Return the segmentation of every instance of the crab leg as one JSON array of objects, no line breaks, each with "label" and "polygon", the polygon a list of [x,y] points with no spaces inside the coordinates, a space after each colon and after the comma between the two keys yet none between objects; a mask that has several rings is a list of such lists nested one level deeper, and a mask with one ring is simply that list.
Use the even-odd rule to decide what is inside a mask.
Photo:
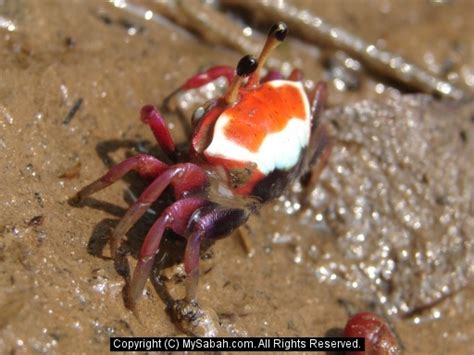
[{"label": "crab leg", "polygon": [[196,296],[199,277],[199,255],[201,241],[205,239],[217,239],[230,233],[246,222],[249,215],[247,211],[239,208],[224,208],[217,206],[215,209],[196,220],[192,233],[188,238],[185,251],[184,262],[185,270],[187,275],[186,282],[186,292],[185,301],[189,303],[196,301]]},{"label": "crab leg", "polygon": [[77,193],[75,197],[75,201],[80,202],[85,198],[109,186],[119,180],[127,173],[133,170],[138,172],[141,176],[148,177],[156,177],[169,167],[168,165],[150,155],[140,154],[130,158],[114,166],[103,176],[94,182],[86,186]]},{"label": "crab leg", "polygon": [[303,79],[303,74],[301,70],[297,69],[293,69],[288,78],[288,80],[293,81],[302,81]]},{"label": "crab leg", "polygon": [[158,252],[161,240],[165,229],[169,228],[179,235],[185,235],[188,222],[194,212],[201,207],[205,206],[209,202],[199,198],[188,198],[179,200],[165,210],[154,224],[146,236],[138,256],[138,261],[128,289],[128,299],[129,307],[132,308],[140,296],[154,263],[155,257]]},{"label": "crab leg", "polygon": [[319,117],[325,106],[327,99],[327,84],[323,81],[319,81],[316,85],[313,96],[312,101],[311,111],[312,121],[312,136],[314,133],[318,125],[319,121]]},{"label": "crab leg", "polygon": [[[312,96],[311,117],[311,139],[309,143],[305,161],[303,167],[309,172],[319,157],[327,148],[330,144],[329,134],[327,132],[325,125],[321,124],[319,120],[327,99],[327,86],[325,82],[321,81],[317,83]],[[325,159],[329,159],[329,154]]]},{"label": "crab leg", "polygon": [[200,244],[205,235],[205,231],[203,229],[199,229],[189,236],[186,246],[185,253],[184,262],[186,274],[186,293],[185,300],[188,302],[192,302],[196,300],[197,289],[199,280],[199,266]]},{"label": "crab leg", "polygon": [[332,149],[332,143],[325,124],[319,120],[327,98],[327,88],[326,83],[321,81],[317,83],[313,95],[311,111],[312,118],[311,127],[311,137],[303,166],[304,172],[302,176],[302,182],[304,186],[304,196],[303,201],[306,205],[308,203],[307,199],[310,194],[309,191],[313,190],[318,181],[321,174],[328,162]]},{"label": "crab leg", "polygon": [[[279,80],[284,79],[283,74],[279,71],[278,70],[270,69],[265,76],[261,79],[260,83],[263,83],[274,80]],[[287,80],[294,81],[302,81],[303,79],[303,75],[300,69],[293,69],[289,76],[288,76]]]},{"label": "crab leg", "polygon": [[177,89],[175,90],[164,99],[163,104],[164,106],[173,111],[175,110],[174,104],[170,104],[175,95],[180,92],[201,87],[215,80],[220,77],[225,77],[230,86],[235,76],[235,68],[228,66],[214,66],[203,72],[195,75],[189,79]]},{"label": "crab leg", "polygon": [[306,160],[303,166],[303,173],[300,178],[303,188],[300,200],[303,208],[301,209],[303,212],[310,202],[309,198],[312,192],[318,183],[321,175],[329,160],[332,150],[333,145],[326,129],[326,125],[324,123],[320,123],[317,128],[314,134],[314,143],[311,148],[307,153]]},{"label": "crab leg", "polygon": [[191,233],[187,239],[184,260],[184,265],[186,273],[186,291],[185,298],[174,303],[172,308],[174,316],[180,326],[186,331],[197,335],[195,331],[197,326],[201,325],[205,326],[210,320],[208,316],[199,306],[196,299],[199,279],[200,245],[203,240],[213,240],[221,238],[229,234],[247,221],[249,214],[248,210],[237,208],[225,208],[216,204],[214,204],[199,210],[191,216],[191,220],[189,222]]},{"label": "crab leg", "polygon": [[161,148],[168,156],[174,160],[176,147],[172,137],[169,130],[163,117],[157,108],[151,105],[145,105],[141,110],[140,114],[141,120],[149,125],[155,137]]},{"label": "crab leg", "polygon": [[183,91],[192,89],[200,87],[204,85],[213,81],[219,77],[223,76],[227,79],[228,83],[232,82],[235,75],[235,68],[228,66],[215,66],[210,68],[204,72],[196,74],[185,82],[179,89],[179,90]]},{"label": "crab leg", "polygon": [[283,76],[281,72],[280,71],[271,69],[272,70],[269,70],[267,74],[261,79],[261,83],[263,83],[274,80],[278,80],[283,79]]},{"label": "crab leg", "polygon": [[[315,148],[313,148],[313,153],[309,162],[309,167],[311,167],[318,163],[318,168],[313,170],[313,175],[317,175],[318,177],[324,168],[330,156],[332,148],[332,143],[328,132],[327,131],[326,124],[320,123],[314,134],[316,138],[317,143],[315,144]],[[318,174],[315,173],[320,170]]]},{"label": "crab leg", "polygon": [[156,178],[144,191],[133,205],[126,212],[115,229],[111,237],[111,250],[112,258],[115,258],[118,245],[122,237],[138,220],[158,198],[168,185],[172,184],[175,189],[175,195],[179,198],[183,195],[185,191],[192,191],[199,187],[202,187],[207,181],[205,172],[199,166],[189,163],[178,164],[171,167]]},{"label": "crab leg", "polygon": [[302,166],[302,175],[306,175],[303,180],[309,181],[309,175],[311,172],[311,168],[314,164],[319,156],[330,143],[330,139],[325,126],[319,122],[319,117],[324,107],[327,96],[327,87],[325,82],[321,81],[316,84],[315,90],[309,96],[312,103],[311,108],[311,130],[310,139]]}]

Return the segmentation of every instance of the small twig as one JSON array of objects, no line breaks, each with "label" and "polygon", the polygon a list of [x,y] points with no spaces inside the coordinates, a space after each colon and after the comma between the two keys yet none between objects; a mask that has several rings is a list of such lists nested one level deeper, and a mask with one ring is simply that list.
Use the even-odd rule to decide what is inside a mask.
[{"label": "small twig", "polygon": [[80,108],[83,102],[83,98],[79,98],[68,112],[64,118],[63,123],[64,125],[68,125],[70,122],[74,117]]}]

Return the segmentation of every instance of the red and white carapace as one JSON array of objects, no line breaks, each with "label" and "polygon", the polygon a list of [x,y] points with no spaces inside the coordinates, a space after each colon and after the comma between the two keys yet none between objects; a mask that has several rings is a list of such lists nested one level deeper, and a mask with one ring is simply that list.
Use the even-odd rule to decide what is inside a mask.
[{"label": "red and white carapace", "polygon": [[165,163],[150,155],[141,154],[128,159],[112,167],[108,173],[83,189],[76,195],[77,202],[110,185],[132,170],[152,181],[119,222],[111,237],[111,249],[113,258],[123,236],[160,196],[169,185],[173,188],[175,202],[164,210],[148,232],[139,253],[138,262],[128,288],[127,304],[132,307],[140,296],[154,262],[164,231],[170,229],[187,239],[184,261],[186,274],[186,298],[176,303],[174,310],[179,319],[195,320],[198,308],[196,299],[199,271],[199,251],[201,242],[206,239],[218,239],[224,237],[246,222],[250,213],[259,205],[281,195],[292,181],[301,177],[307,178],[316,162],[324,161],[328,156],[329,139],[323,125],[319,124],[318,118],[326,97],[326,85],[320,81],[311,93],[307,94],[304,88],[300,71],[294,70],[286,79],[277,71],[270,70],[262,79],[260,73],[270,52],[287,36],[286,24],[278,23],[271,28],[267,40],[258,60],[252,56],[244,56],[236,67],[218,66],[196,75],[184,83],[179,90],[183,91],[202,86],[222,76],[227,78],[229,87],[225,95],[208,103],[194,112],[192,119],[192,130],[188,155],[179,154],[160,112],[154,106],[144,106],[141,111],[141,117],[151,128],[160,146],[172,163]]},{"label": "red and white carapace", "polygon": [[258,87],[250,90],[241,89],[239,102],[223,111],[216,121],[213,130],[212,139],[203,154],[207,162],[215,166],[221,166],[225,168],[230,187],[237,193],[245,195],[251,194],[261,181],[275,171],[289,171],[297,165],[303,152],[308,145],[311,131],[311,112],[309,102],[301,82],[284,80],[274,80],[265,82]]}]

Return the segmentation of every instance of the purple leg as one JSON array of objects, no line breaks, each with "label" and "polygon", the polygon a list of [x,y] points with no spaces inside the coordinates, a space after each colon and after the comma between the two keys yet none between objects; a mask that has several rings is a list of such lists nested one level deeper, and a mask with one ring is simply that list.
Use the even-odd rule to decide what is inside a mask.
[{"label": "purple leg", "polygon": [[174,159],[175,153],[176,148],[174,142],[170,133],[167,127],[164,119],[158,109],[150,105],[145,105],[141,110],[140,117],[141,115],[141,120],[149,125],[155,137],[161,148],[169,157]]},{"label": "purple leg", "polygon": [[180,90],[187,90],[197,88],[202,86],[222,76],[226,77],[228,83],[232,82],[235,75],[235,68],[228,66],[216,66],[210,68],[206,71],[202,73],[198,73],[186,81],[180,88]]},{"label": "purple leg", "polygon": [[187,224],[192,214],[198,209],[209,203],[205,200],[198,198],[187,198],[176,202],[165,210],[154,224],[146,236],[140,251],[137,265],[128,289],[128,299],[129,307],[133,309],[134,304],[138,300],[140,296],[155,260],[155,256],[158,252],[160,243],[165,229],[169,228],[179,235],[186,235]]},{"label": "purple leg", "polygon": [[151,155],[139,154],[124,161],[114,166],[103,176],[94,182],[81,189],[76,195],[75,200],[79,202],[94,193],[107,187],[122,178],[127,173],[133,170],[137,172],[143,177],[152,178],[157,176],[167,169],[168,165],[160,161]]},{"label": "purple leg", "polygon": [[249,214],[247,211],[237,208],[224,208],[217,205],[208,213],[193,221],[192,233],[188,238],[185,252],[184,265],[187,276],[186,283],[186,294],[185,301],[188,303],[196,302],[196,296],[199,277],[199,253],[201,241],[205,239],[219,239],[229,234],[247,221]]},{"label": "purple leg", "polygon": [[186,295],[184,299],[176,301],[173,305],[173,314],[177,322],[183,330],[193,335],[208,336],[215,333],[215,323],[217,316],[214,317],[211,312],[201,309],[196,301],[196,296],[199,278],[199,254],[201,242],[206,239],[216,239],[224,237],[240,226],[245,223],[248,218],[249,212],[242,209],[234,208],[224,208],[216,204],[210,203],[209,205],[196,211],[191,216],[188,229],[190,233],[187,239],[184,261],[185,270],[187,274],[186,281]]},{"label": "purple leg", "polygon": [[172,184],[175,189],[175,194],[178,198],[184,195],[184,191],[192,191],[202,187],[207,181],[205,172],[199,167],[193,164],[186,163],[184,164],[178,164],[171,167],[156,178],[145,190],[138,199],[127,211],[118,224],[111,237],[111,250],[112,258],[115,258],[118,245],[122,237],[138,220],[158,198],[168,185]]}]

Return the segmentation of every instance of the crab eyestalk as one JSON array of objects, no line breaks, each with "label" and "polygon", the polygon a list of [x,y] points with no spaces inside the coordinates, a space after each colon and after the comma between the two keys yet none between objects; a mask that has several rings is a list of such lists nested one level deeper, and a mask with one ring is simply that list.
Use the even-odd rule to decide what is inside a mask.
[{"label": "crab eyestalk", "polygon": [[224,99],[228,104],[232,104],[236,101],[238,96],[239,90],[244,79],[253,73],[254,73],[258,66],[258,61],[254,56],[248,55],[242,58],[238,63],[236,69],[236,75],[233,80],[224,98]]},{"label": "crab eyestalk", "polygon": [[270,54],[280,43],[284,41],[288,32],[287,24],[280,22],[273,25],[270,30],[268,34],[267,39],[258,59],[258,66],[253,74],[249,79],[248,86],[252,86],[257,85],[260,79],[260,74],[261,70],[265,64]]}]

